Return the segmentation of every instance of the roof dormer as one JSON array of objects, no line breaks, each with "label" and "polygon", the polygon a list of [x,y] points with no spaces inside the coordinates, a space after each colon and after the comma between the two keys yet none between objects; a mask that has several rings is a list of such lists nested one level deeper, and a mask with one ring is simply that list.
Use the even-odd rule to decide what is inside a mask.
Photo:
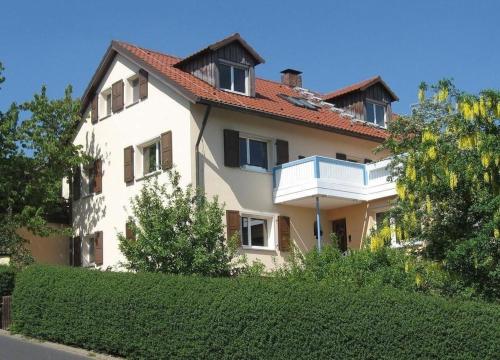
[{"label": "roof dormer", "polygon": [[189,56],[178,62],[175,66],[176,67],[190,73],[200,79],[219,89],[247,96],[255,96],[255,66],[265,61],[238,33],[236,33],[201,50]]}]

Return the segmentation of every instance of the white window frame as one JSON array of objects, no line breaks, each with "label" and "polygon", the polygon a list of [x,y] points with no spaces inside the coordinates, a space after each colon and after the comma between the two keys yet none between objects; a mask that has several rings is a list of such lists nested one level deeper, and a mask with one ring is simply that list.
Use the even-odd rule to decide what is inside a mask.
[{"label": "white window frame", "polygon": [[[98,106],[98,112],[100,113],[98,117],[99,119],[103,119],[108,117],[112,115],[112,91],[111,87],[104,90],[100,93],[100,100]],[[108,109],[108,102],[109,104],[109,112]],[[108,100],[108,95],[109,97],[109,103]]]},{"label": "white window frame", "polygon": [[[142,174],[142,178],[158,173],[161,169],[161,141],[160,137],[156,137],[151,139],[136,146],[138,150],[139,157],[138,162],[140,164],[139,173]],[[144,153],[145,149],[154,144],[156,144],[156,170],[152,171],[146,173],[144,166],[144,158],[145,154]]]},{"label": "white window frame", "polygon": [[239,135],[239,139],[245,139],[246,141],[247,159],[247,163],[251,162],[250,161],[250,140],[262,142],[266,144],[267,168],[264,168],[252,165],[247,164],[243,165],[240,165],[240,168],[246,170],[258,172],[263,172],[267,173],[270,172],[270,165],[272,161],[270,157],[270,153],[269,149],[272,142],[272,139],[265,138],[240,132]]},{"label": "white window frame", "polygon": [[[135,104],[139,102],[140,102],[140,91],[139,78],[138,74],[135,74],[127,79],[127,84],[126,88],[127,94],[127,107]],[[136,82],[137,80],[137,84],[135,88],[132,83]],[[134,95],[138,96],[136,97],[138,98],[134,98]],[[136,91],[136,94],[133,92]]]},{"label": "white window frame", "polygon": [[[83,236],[83,240],[81,244],[81,254],[82,266],[85,267],[91,267],[95,266],[95,234],[90,234]],[[91,257],[91,249],[93,249],[93,260]]]},{"label": "white window frame", "polygon": [[[368,123],[373,124],[377,126],[386,127],[387,119],[387,105],[379,101],[368,99],[366,100],[365,101],[366,107],[371,106],[373,107],[374,118],[374,122],[369,121],[366,116],[368,114],[365,114],[365,121]],[[377,114],[376,110],[376,106],[381,106],[384,110],[384,114],[383,125],[379,125],[377,122],[376,114]]]},{"label": "white window frame", "polygon": [[[226,91],[248,96],[249,92],[249,67],[247,66],[235,63],[225,60],[219,59],[219,63],[230,67],[231,83],[231,89],[223,88],[219,86],[220,89]],[[241,69],[245,71],[245,92],[242,92],[234,90],[234,68],[236,68]],[[220,83],[220,77],[219,80],[219,85]]]},{"label": "white window frame", "polygon": [[[277,219],[277,215],[273,214],[266,213],[250,212],[244,211],[240,213],[240,231],[242,244],[242,248],[244,249],[261,250],[272,251],[276,250],[276,234],[277,228],[276,223]],[[250,225],[248,228],[248,235],[249,245],[243,245],[243,218],[251,218],[256,219],[263,220],[267,221],[267,246],[257,246],[251,245],[251,236]]]}]

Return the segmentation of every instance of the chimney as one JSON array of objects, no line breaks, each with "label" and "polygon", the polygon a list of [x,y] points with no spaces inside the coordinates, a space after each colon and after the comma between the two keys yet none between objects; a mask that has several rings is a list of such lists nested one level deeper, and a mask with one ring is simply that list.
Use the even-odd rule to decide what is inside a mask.
[{"label": "chimney", "polygon": [[302,72],[300,71],[288,68],[282,71],[281,72],[281,83],[288,86],[293,87],[302,87],[302,75],[301,77]]}]

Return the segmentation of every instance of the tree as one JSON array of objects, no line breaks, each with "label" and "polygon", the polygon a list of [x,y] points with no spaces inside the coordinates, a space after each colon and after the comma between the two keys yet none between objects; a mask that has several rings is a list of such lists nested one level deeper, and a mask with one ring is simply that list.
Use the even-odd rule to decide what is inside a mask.
[{"label": "tree", "polygon": [[[443,261],[448,269],[461,276],[467,284],[473,286],[484,295],[498,298],[500,294],[500,201],[499,190],[500,148],[500,91],[485,90],[476,95],[467,94],[457,90],[450,80],[442,80],[436,85],[429,87],[423,83],[419,91],[420,104],[413,109],[411,116],[403,116],[389,124],[390,137],[382,147],[391,151],[395,155],[391,164],[393,176],[397,178],[397,188],[398,198],[393,213],[397,220],[399,236],[407,239],[424,241],[426,245],[424,253],[429,258]],[[426,92],[430,90],[433,96],[426,98]]]},{"label": "tree", "polygon": [[133,238],[119,234],[120,249],[127,259],[126,267],[132,270],[178,274],[198,274],[212,276],[230,276],[234,264],[233,260],[236,254],[236,247],[233,239],[227,244],[224,239],[223,208],[218,202],[217,197],[208,202],[205,195],[190,185],[184,188],[179,185],[180,177],[179,172],[173,171],[169,173],[169,184],[159,184],[157,178],[146,181],[140,192],[131,202],[133,215],[129,220],[129,225],[134,235]]},{"label": "tree", "polygon": [[[85,161],[86,157],[82,152],[80,147],[72,144],[73,135],[80,118],[80,101],[72,98],[72,87],[68,86],[62,99],[50,100],[47,95],[45,87],[29,101],[19,104],[13,103],[6,112],[0,112],[0,249],[11,254],[14,263],[21,264],[30,261],[30,257],[23,245],[23,240],[15,233],[18,228],[25,227],[39,235],[46,235],[55,231],[47,225],[47,216],[61,207],[62,179],[66,177],[70,178],[73,167]],[[4,77],[0,76],[0,84],[4,81]],[[0,63],[0,75],[3,68]]]}]

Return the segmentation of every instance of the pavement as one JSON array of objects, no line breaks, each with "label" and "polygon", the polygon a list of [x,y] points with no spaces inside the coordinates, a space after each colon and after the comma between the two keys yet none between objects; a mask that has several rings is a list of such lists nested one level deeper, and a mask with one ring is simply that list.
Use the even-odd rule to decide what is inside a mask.
[{"label": "pavement", "polygon": [[18,335],[11,334],[10,332],[4,330],[0,330],[0,360],[82,360],[86,359],[105,360],[118,360],[119,358],[113,357],[106,355],[99,354],[86,350],[48,342],[41,342],[40,340],[28,338]]}]

